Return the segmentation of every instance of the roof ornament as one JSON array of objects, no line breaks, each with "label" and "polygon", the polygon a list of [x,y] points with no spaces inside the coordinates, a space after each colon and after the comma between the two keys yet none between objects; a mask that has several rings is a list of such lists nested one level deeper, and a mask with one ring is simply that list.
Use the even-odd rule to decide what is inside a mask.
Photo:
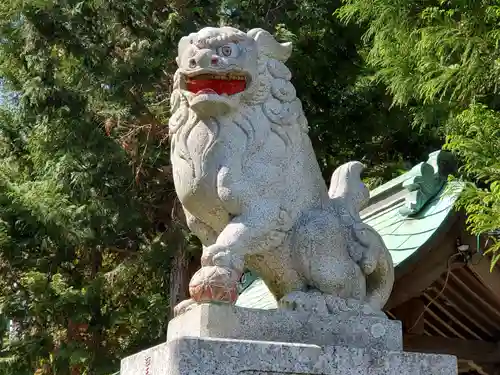
[{"label": "roof ornament", "polygon": [[409,193],[406,197],[404,205],[399,211],[402,216],[409,217],[418,214],[425,205],[441,191],[448,179],[448,176],[456,171],[456,160],[452,153],[446,151],[438,150],[429,154],[428,160],[417,165],[409,172],[411,177],[403,183],[403,188],[407,189]]}]

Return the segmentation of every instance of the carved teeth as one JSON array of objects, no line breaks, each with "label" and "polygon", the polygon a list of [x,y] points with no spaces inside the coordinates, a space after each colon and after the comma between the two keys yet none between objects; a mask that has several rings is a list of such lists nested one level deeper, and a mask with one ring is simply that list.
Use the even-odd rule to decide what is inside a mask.
[{"label": "carved teeth", "polygon": [[195,76],[190,77],[186,77],[187,82],[194,80],[246,80],[246,76],[241,74],[227,73],[229,74],[202,74]]},{"label": "carved teeth", "polygon": [[230,74],[226,77],[228,77],[228,79],[233,80],[246,80],[246,77],[244,75],[238,74]]}]

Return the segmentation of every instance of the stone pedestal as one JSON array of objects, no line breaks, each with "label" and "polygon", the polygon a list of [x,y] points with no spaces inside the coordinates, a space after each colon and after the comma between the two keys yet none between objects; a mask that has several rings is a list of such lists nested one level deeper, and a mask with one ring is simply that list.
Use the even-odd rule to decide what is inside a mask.
[{"label": "stone pedestal", "polygon": [[337,346],[346,346],[358,348],[370,348],[383,350],[402,351],[402,330],[400,321],[391,321],[385,317],[356,313],[349,311],[340,312],[335,314],[323,314],[284,310],[262,310],[238,307],[229,305],[201,304],[193,308],[169,323],[167,338],[167,342],[184,337],[200,337],[279,342]]},{"label": "stone pedestal", "polygon": [[456,357],[403,352],[400,323],[380,317],[351,314],[319,315],[309,313],[281,310],[254,310],[225,305],[201,305],[172,320],[169,326],[167,342],[122,360],[120,375],[286,375],[364,375],[457,375]]}]

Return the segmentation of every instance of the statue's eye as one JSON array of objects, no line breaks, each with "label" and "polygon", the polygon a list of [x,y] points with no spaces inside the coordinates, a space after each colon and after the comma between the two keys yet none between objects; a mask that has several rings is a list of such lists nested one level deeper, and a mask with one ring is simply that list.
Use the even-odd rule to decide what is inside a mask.
[{"label": "statue's eye", "polygon": [[217,49],[217,53],[221,56],[234,58],[238,57],[239,51],[238,45],[234,43],[229,43],[229,44],[222,46]]}]

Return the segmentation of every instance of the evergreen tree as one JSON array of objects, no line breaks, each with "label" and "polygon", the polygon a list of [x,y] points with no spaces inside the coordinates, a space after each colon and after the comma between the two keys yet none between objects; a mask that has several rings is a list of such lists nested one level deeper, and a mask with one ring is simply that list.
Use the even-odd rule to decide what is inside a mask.
[{"label": "evergreen tree", "polygon": [[174,194],[169,172],[165,128],[161,125],[167,121],[168,78],[162,70],[175,57],[173,46],[183,32],[198,27],[192,20],[184,27],[179,14],[170,9],[163,11],[151,2],[23,2],[11,1],[0,4],[2,44],[0,48],[0,74],[4,79],[4,89],[17,95],[2,114],[0,130],[2,145],[0,196],[0,267],[2,274],[0,293],[2,313],[20,325],[21,336],[2,349],[9,360],[9,374],[33,373],[37,369],[45,373],[107,374],[116,370],[121,357],[164,340],[169,313],[169,260],[184,240],[182,232],[170,221]]},{"label": "evergreen tree", "polygon": [[[376,71],[375,77],[389,88],[396,104],[411,108],[415,125],[431,128],[439,128],[446,136],[446,148],[456,153],[463,163],[462,176],[477,183],[468,185],[459,202],[459,206],[464,207],[468,215],[469,229],[476,235],[492,233],[500,228],[500,100],[498,93],[500,70],[498,58],[500,42],[500,7],[497,1],[490,0],[472,1],[466,0],[450,1],[376,0],[368,2],[361,0],[344,0],[345,5],[337,12],[344,21],[354,20],[368,28],[364,37],[368,47],[367,60]],[[500,241],[493,235],[493,244],[489,250],[494,253],[492,267],[500,257]]]}]

